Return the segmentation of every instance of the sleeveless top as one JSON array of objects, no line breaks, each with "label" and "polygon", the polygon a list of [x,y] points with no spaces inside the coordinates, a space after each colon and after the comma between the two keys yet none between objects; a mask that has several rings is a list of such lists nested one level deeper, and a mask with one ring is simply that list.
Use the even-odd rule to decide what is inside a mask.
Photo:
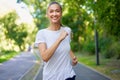
[{"label": "sleeveless top", "polygon": [[62,41],[61,42],[51,58],[50,58],[48,62],[44,62],[43,73],[43,80],[64,80],[70,77],[72,77],[76,74],[75,73],[73,69],[71,64],[70,53],[70,43],[71,37],[70,39],[71,29],[68,27],[61,27],[59,30],[55,31],[50,30],[46,29],[43,29],[39,30],[36,36],[35,44],[39,45],[37,44],[42,43],[46,43],[47,48],[49,48],[58,38],[62,30],[68,31],[67,32],[68,34],[64,40]]}]

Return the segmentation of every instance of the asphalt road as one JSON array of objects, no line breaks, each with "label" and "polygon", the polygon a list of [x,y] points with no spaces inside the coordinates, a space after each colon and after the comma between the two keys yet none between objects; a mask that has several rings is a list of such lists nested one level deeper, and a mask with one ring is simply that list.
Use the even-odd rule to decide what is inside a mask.
[{"label": "asphalt road", "polygon": [[[20,79],[26,72],[30,70],[32,66],[34,66],[36,60],[35,56],[31,53],[27,52],[24,52],[14,58],[6,62],[0,64],[0,80],[20,80]],[[73,67],[74,70],[76,74],[76,80],[111,80],[111,79],[104,75],[90,68],[89,68],[82,64],[78,63],[77,65]],[[43,66],[41,67],[40,65],[40,69],[38,71],[38,76],[37,74],[35,80],[42,80],[42,76]]]},{"label": "asphalt road", "polygon": [[29,69],[33,66],[35,62],[35,58],[32,53],[27,52],[23,52],[25,53],[22,53],[14,58],[13,58],[10,60],[6,62],[2,63],[0,63],[0,80],[19,80]]},{"label": "asphalt road", "polygon": [[[78,63],[77,65],[73,67],[74,70],[76,74],[76,80],[112,80],[110,78],[94,70],[87,67],[82,64]],[[42,80],[42,73],[43,69],[42,67],[39,71],[39,73],[36,78],[35,80]]]}]

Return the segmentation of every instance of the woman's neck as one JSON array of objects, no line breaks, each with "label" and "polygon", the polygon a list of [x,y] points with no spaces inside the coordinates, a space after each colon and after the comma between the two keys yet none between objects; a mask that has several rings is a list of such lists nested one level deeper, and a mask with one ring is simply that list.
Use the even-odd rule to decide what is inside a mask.
[{"label": "woman's neck", "polygon": [[59,24],[49,24],[51,25],[47,28],[50,30],[51,30],[55,31],[60,29],[61,25]]}]

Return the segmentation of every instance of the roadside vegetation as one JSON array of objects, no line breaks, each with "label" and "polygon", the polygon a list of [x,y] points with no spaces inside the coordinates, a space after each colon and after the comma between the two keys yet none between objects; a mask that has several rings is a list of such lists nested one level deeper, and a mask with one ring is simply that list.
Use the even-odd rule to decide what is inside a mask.
[{"label": "roadside vegetation", "polygon": [[85,65],[90,68],[97,71],[110,78],[113,80],[119,80],[120,78],[120,60],[114,59],[115,58],[107,59],[105,58],[100,55],[100,65],[96,65],[96,56],[94,55],[88,55],[85,53],[83,53],[79,52],[81,53],[76,53],[77,58],[78,56],[78,60],[81,64]]},{"label": "roadside vegetation", "polygon": [[13,51],[3,51],[1,52],[0,53],[0,63],[7,61],[14,57],[18,54],[19,54],[19,52]]}]

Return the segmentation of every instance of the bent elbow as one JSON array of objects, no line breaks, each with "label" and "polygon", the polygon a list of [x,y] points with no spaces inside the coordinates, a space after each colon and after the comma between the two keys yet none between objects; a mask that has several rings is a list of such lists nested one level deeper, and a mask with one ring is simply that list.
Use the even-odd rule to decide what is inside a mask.
[{"label": "bent elbow", "polygon": [[49,60],[49,58],[45,56],[42,56],[42,60],[45,62],[48,62]]},{"label": "bent elbow", "polygon": [[47,53],[42,53],[41,56],[42,56],[42,60],[45,62],[48,62],[50,58],[47,54],[46,56]]},{"label": "bent elbow", "polygon": [[48,62],[48,59],[46,58],[41,59],[45,62]]}]

